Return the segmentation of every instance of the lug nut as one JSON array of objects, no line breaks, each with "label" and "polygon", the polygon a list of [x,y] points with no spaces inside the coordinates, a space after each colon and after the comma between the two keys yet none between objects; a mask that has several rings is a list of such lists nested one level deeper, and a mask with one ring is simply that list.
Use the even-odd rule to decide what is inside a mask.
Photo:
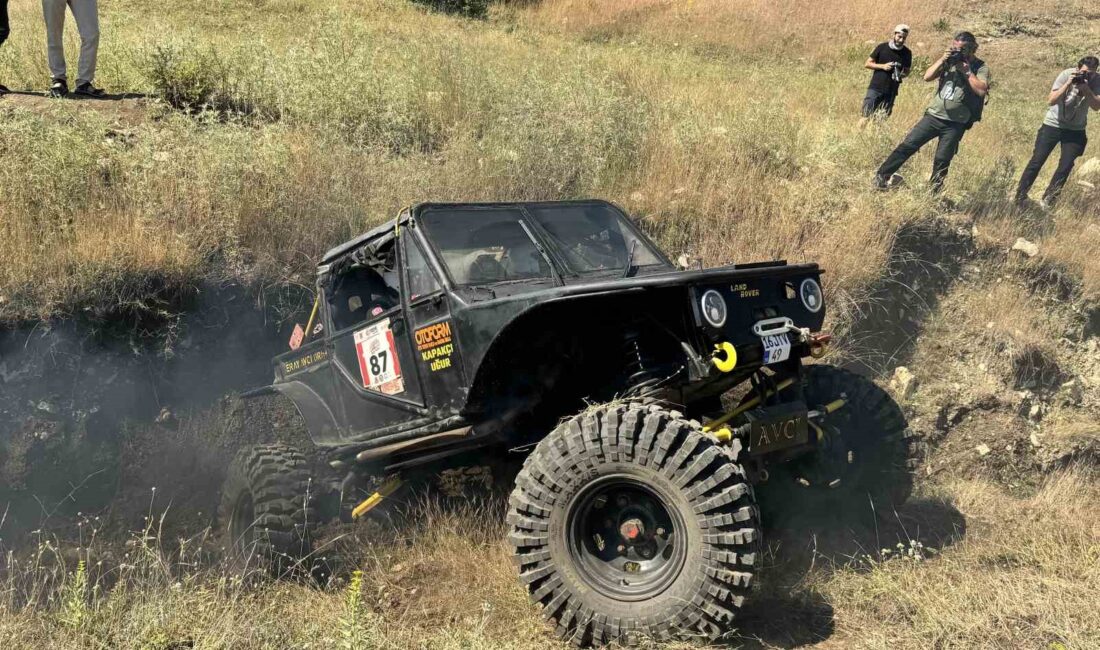
[{"label": "lug nut", "polygon": [[621,495],[617,497],[616,502],[619,507],[626,507],[629,503],[629,501],[625,495]]},{"label": "lug nut", "polygon": [[657,536],[659,536],[663,537],[665,535],[666,531],[663,527],[658,527],[655,532]]}]

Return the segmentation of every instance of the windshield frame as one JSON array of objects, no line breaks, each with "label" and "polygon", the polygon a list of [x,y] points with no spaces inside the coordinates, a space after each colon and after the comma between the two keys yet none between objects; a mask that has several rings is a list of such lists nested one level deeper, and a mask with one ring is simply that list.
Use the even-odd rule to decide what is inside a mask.
[{"label": "windshield frame", "polygon": [[[571,201],[524,204],[521,209],[529,216],[533,230],[537,230],[538,236],[547,242],[556,262],[573,277],[588,277],[618,274],[624,274],[632,268],[639,269],[657,266],[672,267],[672,263],[655,243],[645,236],[629,216],[617,206],[609,202],[601,201]],[[545,208],[547,207],[599,207],[608,210],[617,216],[620,224],[624,224],[635,242],[640,243],[658,261],[645,264],[638,264],[632,260],[637,258],[637,250],[632,256],[628,245],[625,266],[579,270],[570,265],[568,257],[564,252],[564,243],[547,229],[529,208]]]},{"label": "windshield frame", "polygon": [[[609,275],[622,275],[630,269],[660,268],[666,270],[673,270],[674,266],[664,253],[634,222],[623,210],[613,203],[601,200],[574,200],[521,203],[487,203],[445,204],[427,203],[419,205],[413,210],[414,228],[420,231],[419,235],[449,289],[488,287],[507,284],[540,283],[552,283],[557,286],[565,285],[565,277],[578,278],[599,277]],[[516,222],[551,266],[551,276],[480,283],[460,283],[456,281],[438,244],[424,221],[424,210],[443,211],[448,209],[474,210],[517,210],[524,216]],[[658,261],[644,264],[630,261],[627,265],[601,269],[577,270],[569,263],[561,248],[562,243],[547,230],[533,213],[532,209],[556,207],[598,207],[611,211],[630,235]]]}]

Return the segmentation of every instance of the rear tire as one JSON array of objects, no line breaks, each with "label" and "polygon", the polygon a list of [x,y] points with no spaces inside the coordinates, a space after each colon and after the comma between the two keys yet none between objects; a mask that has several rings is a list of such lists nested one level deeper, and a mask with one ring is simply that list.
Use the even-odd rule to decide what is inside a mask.
[{"label": "rear tire", "polygon": [[919,463],[919,441],[911,431],[901,409],[891,396],[868,378],[834,366],[819,364],[805,367],[803,386],[808,407],[814,409],[840,398],[845,400],[844,406],[823,418],[822,430],[826,437],[817,453],[772,468],[772,477],[761,490],[763,499],[786,509],[809,509],[820,513],[820,508],[853,506],[862,509],[871,504],[878,513],[887,513],[907,500],[913,489],[914,471]]},{"label": "rear tire", "polygon": [[519,474],[509,502],[509,540],[520,575],[532,601],[542,606],[543,616],[555,625],[557,635],[578,645],[635,641],[636,637],[714,639],[728,629],[748,593],[758,553],[759,526],[754,494],[737,459],[741,443],[722,448],[695,423],[660,407],[631,404],[590,409],[559,426],[536,446]]},{"label": "rear tire", "polygon": [[316,496],[308,461],[300,451],[283,444],[266,444],[243,449],[230,465],[223,491],[219,517],[226,537],[226,547],[233,564],[242,569],[259,568],[278,578],[304,566],[302,562],[312,551],[312,533],[318,522],[315,506]]}]

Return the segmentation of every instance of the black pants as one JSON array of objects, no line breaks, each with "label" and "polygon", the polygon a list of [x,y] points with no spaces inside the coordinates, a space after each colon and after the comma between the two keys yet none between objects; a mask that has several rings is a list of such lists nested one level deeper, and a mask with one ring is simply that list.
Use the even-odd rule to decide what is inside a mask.
[{"label": "black pants", "polygon": [[886,91],[869,88],[863,101],[861,113],[863,117],[871,117],[877,112],[882,112],[887,116],[891,115],[896,95]]},{"label": "black pants", "polygon": [[9,36],[10,32],[9,18],[7,8],[8,0],[0,0],[0,45],[2,45]]},{"label": "black pants", "polygon": [[879,175],[888,178],[893,174],[913,155],[922,147],[934,138],[939,138],[934,158],[932,173],[930,180],[933,191],[940,191],[952,159],[956,154],[961,140],[967,129],[965,124],[940,119],[926,114],[910,131],[903,140],[888,157],[878,170]]},{"label": "black pants", "polygon": [[1083,130],[1079,131],[1054,127],[1044,124],[1040,128],[1037,134],[1033,153],[1021,176],[1016,195],[1017,203],[1025,200],[1040,171],[1057,144],[1061,145],[1060,159],[1056,170],[1044,194],[1044,199],[1050,205],[1056,200],[1067,180],[1074,166],[1076,159],[1083,154],[1087,144],[1087,133]]}]

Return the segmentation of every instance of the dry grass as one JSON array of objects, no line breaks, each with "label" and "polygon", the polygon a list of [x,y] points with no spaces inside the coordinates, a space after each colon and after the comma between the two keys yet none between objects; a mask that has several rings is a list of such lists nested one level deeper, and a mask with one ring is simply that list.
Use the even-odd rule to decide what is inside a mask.
[{"label": "dry grass", "polygon": [[[326,589],[293,582],[255,584],[211,563],[200,538],[182,542],[157,538],[154,527],[122,548],[85,537],[83,545],[44,543],[29,557],[9,556],[0,608],[0,635],[9,647],[220,648],[314,647],[379,648],[537,648],[558,647],[515,581],[502,536],[499,503],[455,507],[427,501],[418,508],[415,521],[396,530],[332,529],[338,539],[325,553],[341,547],[349,561]],[[772,613],[753,607],[738,633],[754,647],[787,647],[784,638],[825,637],[822,647],[971,648],[1043,647],[1090,648],[1100,641],[1100,619],[1091,604],[1098,575],[1096,501],[1100,493],[1087,474],[1071,471],[1054,476],[1032,496],[1019,500],[981,481],[954,481],[929,488],[916,505],[904,510],[895,525],[814,532],[804,528],[772,531],[788,545],[774,548],[783,565],[765,570],[762,608],[798,612],[807,600],[820,600],[826,620],[791,618],[776,633]],[[897,540],[912,551],[884,553]]]},{"label": "dry grass", "polygon": [[[11,252],[0,265],[0,318],[7,321],[77,313],[86,308],[105,313],[167,301],[210,274],[248,281],[304,281],[314,258],[327,247],[419,200],[490,200],[602,196],[637,212],[670,253],[697,253],[709,264],[771,258],[820,261],[830,272],[827,288],[833,298],[856,303],[889,262],[896,229],[937,212],[921,190],[881,198],[867,191],[867,176],[920,111],[929,88],[909,83],[894,121],[863,134],[853,127],[865,77],[857,62],[887,16],[867,2],[849,2],[827,13],[830,24],[846,28],[805,30],[802,3],[753,3],[735,11],[722,3],[519,3],[495,21],[468,21],[432,14],[397,0],[324,3],[302,1],[265,4],[264,12],[184,1],[165,5],[105,1],[101,81],[110,89],[152,93],[193,111],[187,115],[155,101],[142,124],[121,126],[73,101],[45,113],[10,98],[0,101],[0,145],[9,161],[0,172],[0,231]],[[1023,158],[1034,123],[1031,97],[1014,91],[1023,82],[1005,74],[1004,91],[986,123],[969,135],[950,185],[962,197],[983,192],[981,210],[1004,200],[985,187],[1006,159]],[[13,87],[42,88],[46,79],[40,45],[35,6],[12,7],[16,31],[0,53],[0,77]],[[704,50],[670,48],[666,40],[689,26],[717,42],[768,52],[791,47],[793,29],[805,51],[835,54],[815,61],[714,57]],[[633,42],[577,42],[582,33],[554,26],[568,12],[571,25],[617,25]],[[1080,224],[1075,207],[1089,202],[1082,197],[1066,203],[1065,232]],[[934,22],[938,9],[912,3],[911,15]],[[924,154],[912,162],[911,178],[922,178],[929,162]]]},{"label": "dry grass", "polygon": [[[260,4],[102,0],[104,38],[100,81],[111,89],[151,93],[134,123],[66,101],[48,109],[0,98],[0,323],[78,314],[144,313],[164,309],[209,275],[247,282],[308,282],[312,259],[332,244],[420,200],[498,200],[602,196],[628,207],[672,255],[687,251],[710,264],[781,257],[823,263],[835,320],[848,320],[894,260],[898,229],[940,218],[941,208],[923,190],[931,155],[925,151],[906,168],[910,189],[882,196],[869,191],[869,174],[922,111],[932,87],[907,82],[893,120],[860,133],[855,126],[868,47],[901,19],[914,26],[918,58],[932,55],[953,30],[976,24],[999,85],[985,121],[968,134],[948,180],[959,223],[977,223],[988,259],[1023,235],[1040,244],[1040,257],[995,264],[949,291],[924,328],[913,365],[937,406],[957,402],[965,393],[1000,394],[1016,386],[1029,349],[1069,370],[1083,362],[1056,342],[1076,321],[1072,310],[1100,295],[1095,195],[1075,184],[1051,218],[1016,213],[1006,201],[1030,147],[1051,72],[1082,54],[1087,3],[1019,2],[972,8],[913,2],[890,5],[853,0],[823,9],[811,3],[550,0],[497,7],[489,21],[467,21],[427,13],[398,0],[280,0]],[[369,547],[363,529],[337,531],[349,562],[327,589],[296,583],[251,584],[218,565],[207,542],[140,535],[124,547],[93,540],[41,543],[31,555],[8,556],[0,618],[4,647],[235,648],[321,647],[440,648],[546,648],[554,644],[513,578],[496,506],[459,512],[428,504],[421,521]],[[1073,470],[1022,500],[981,481],[951,481],[926,488],[928,497],[962,511],[966,537],[921,560],[886,559],[874,534],[849,534],[850,553],[810,553],[801,571],[769,566],[763,607],[808,612],[773,634],[773,611],[751,612],[741,633],[767,647],[786,647],[825,637],[821,647],[1096,647],[1100,631],[1089,589],[1099,582],[1095,477]],[[43,88],[46,78],[37,6],[22,2],[11,7],[16,32],[0,51],[0,78],[12,87]],[[1081,409],[1068,409],[1048,433],[1053,445],[1096,438]],[[1052,268],[1064,270],[1073,291],[1054,299],[1025,281],[1049,277]],[[919,509],[904,515],[905,534],[919,540],[935,515]],[[76,558],[88,561],[78,579]]]},{"label": "dry grass", "polygon": [[1100,618],[1092,604],[1100,577],[1100,550],[1095,542],[1100,535],[1094,506],[1100,492],[1091,476],[1073,471],[1052,477],[1033,497],[1015,499],[989,483],[956,481],[935,489],[966,517],[966,539],[923,562],[895,560],[871,562],[869,572],[853,568],[836,573],[819,586],[831,602],[843,603],[838,612],[838,634],[851,639],[848,648],[1091,648],[1100,644]]}]

